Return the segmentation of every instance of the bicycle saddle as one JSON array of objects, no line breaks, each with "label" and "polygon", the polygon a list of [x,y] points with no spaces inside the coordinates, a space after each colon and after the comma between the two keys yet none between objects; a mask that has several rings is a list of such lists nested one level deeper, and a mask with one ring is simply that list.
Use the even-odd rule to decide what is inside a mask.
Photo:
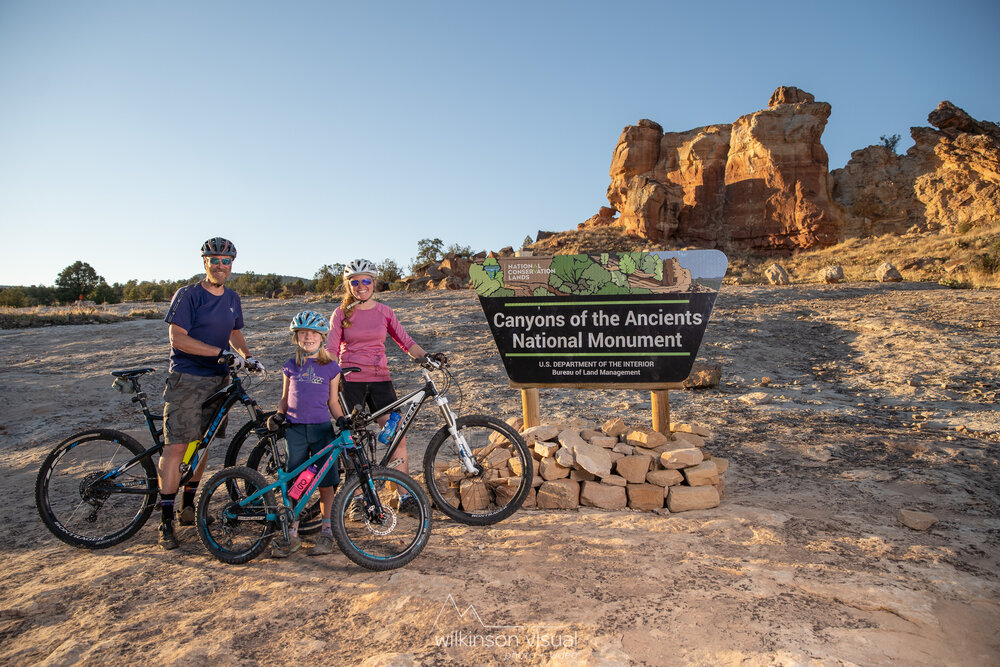
[{"label": "bicycle saddle", "polygon": [[127,379],[133,377],[143,375],[155,371],[155,368],[137,368],[135,369],[126,369],[111,371],[113,376]]}]

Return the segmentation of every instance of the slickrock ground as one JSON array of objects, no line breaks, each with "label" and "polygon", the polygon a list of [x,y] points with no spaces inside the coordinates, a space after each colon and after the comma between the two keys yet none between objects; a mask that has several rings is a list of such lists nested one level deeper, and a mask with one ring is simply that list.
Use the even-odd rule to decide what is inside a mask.
[{"label": "slickrock ground", "polygon": [[[739,665],[832,664],[980,665],[1000,663],[999,494],[1000,292],[947,290],[928,284],[723,288],[700,359],[725,365],[719,389],[670,393],[674,420],[705,424],[716,436],[706,449],[731,462],[720,507],[664,516],[644,511],[525,511],[496,526],[478,529],[439,519],[426,551],[406,568],[385,574],[363,571],[340,554],[227,566],[209,557],[190,527],[180,530],[181,549],[169,554],[157,548],[154,520],[129,542],[97,553],[74,549],[52,538],[37,518],[31,492],[45,452],[78,427],[127,425],[146,442],[129,404],[109,388],[113,368],[152,365],[160,370],[145,386],[157,397],[166,368],[166,327],[155,320],[0,332],[0,463],[6,491],[0,513],[0,662],[7,664],[146,663],[231,665],[320,661],[329,664]],[[462,411],[516,416],[521,402],[507,382],[474,293],[463,291],[384,296],[425,349],[448,351],[463,392]],[[629,424],[649,423],[648,392],[541,391],[543,415],[551,418],[620,416]],[[305,301],[247,301],[247,339],[269,368],[277,369],[289,354],[286,323]],[[903,508],[931,513],[940,520],[924,532],[908,528],[896,517]],[[416,453],[439,424],[429,409],[409,442]],[[280,394],[280,375],[250,390],[262,403],[272,405]],[[397,356],[394,371],[402,390],[415,385],[418,375]]]}]

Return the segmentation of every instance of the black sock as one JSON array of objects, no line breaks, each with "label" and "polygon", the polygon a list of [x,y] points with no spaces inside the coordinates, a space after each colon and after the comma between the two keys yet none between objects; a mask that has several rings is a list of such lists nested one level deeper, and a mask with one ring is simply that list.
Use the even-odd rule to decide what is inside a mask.
[{"label": "black sock", "polygon": [[198,481],[194,482],[190,482],[184,487],[182,501],[182,508],[187,507],[194,507],[194,500],[198,486]]},{"label": "black sock", "polygon": [[161,523],[172,523],[174,519],[174,507],[176,495],[176,492],[171,494],[165,494],[161,493]]}]

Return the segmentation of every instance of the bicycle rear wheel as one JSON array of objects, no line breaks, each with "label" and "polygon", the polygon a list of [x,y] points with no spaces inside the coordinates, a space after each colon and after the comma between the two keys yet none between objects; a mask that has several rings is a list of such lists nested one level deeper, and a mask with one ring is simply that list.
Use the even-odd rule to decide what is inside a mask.
[{"label": "bicycle rear wheel", "polygon": [[115,545],[135,534],[147,521],[155,506],[158,490],[156,469],[148,454],[125,469],[117,470],[132,459],[145,453],[143,446],[131,436],[115,430],[98,429],[76,433],[63,441],[45,458],[37,477],[35,487],[36,506],[43,523],[57,538],[75,547],[99,549]]},{"label": "bicycle rear wheel", "polygon": [[[368,569],[380,571],[401,567],[415,558],[425,547],[431,531],[431,513],[430,502],[420,485],[409,476],[395,470],[373,467],[370,471],[371,482],[383,508],[383,516],[374,516],[375,511],[360,494],[361,484],[356,474],[349,476],[335,498],[332,513],[332,529],[339,547],[350,560]],[[404,499],[407,493],[410,500]]]},{"label": "bicycle rear wheel", "polygon": [[462,523],[473,525],[490,525],[509,517],[521,506],[530,490],[533,473],[533,460],[527,447],[520,435],[506,423],[485,415],[469,415],[457,418],[457,427],[470,447],[477,466],[477,473],[468,473],[461,465],[458,453],[458,444],[447,427],[441,428],[432,438],[425,452],[423,467],[427,488],[435,506],[448,516]]},{"label": "bicycle rear wheel", "polygon": [[242,506],[241,502],[270,484],[256,471],[243,466],[225,469],[215,474],[204,484],[197,503],[197,528],[199,536],[205,546],[217,559],[230,564],[241,564],[252,560],[267,548],[274,533],[274,527],[267,514],[275,515],[276,509],[273,492],[269,490],[253,502]]},{"label": "bicycle rear wheel", "polygon": [[[280,466],[274,459],[273,451],[267,439],[262,439],[258,445],[252,449],[245,466],[262,474],[269,484],[277,481],[277,471]],[[300,512],[298,532],[305,535],[317,533],[321,530],[322,517],[318,489],[312,496],[313,500]],[[284,447],[284,442],[282,437],[277,444],[278,447]]]}]

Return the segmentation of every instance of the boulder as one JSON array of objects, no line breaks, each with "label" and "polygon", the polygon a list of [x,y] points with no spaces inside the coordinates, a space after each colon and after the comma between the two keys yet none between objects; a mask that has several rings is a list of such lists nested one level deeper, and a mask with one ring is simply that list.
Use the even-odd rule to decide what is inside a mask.
[{"label": "boulder", "polygon": [[705,442],[704,438],[696,434],[682,431],[679,431],[671,434],[670,443],[676,445],[681,445],[685,447],[695,447],[699,448],[704,446]]},{"label": "boulder", "polygon": [[771,285],[786,285],[790,284],[790,279],[788,273],[780,264],[773,263],[764,271],[764,276]]},{"label": "boulder", "polygon": [[646,480],[649,483],[664,487],[680,484],[684,481],[684,476],[680,470],[665,470],[653,470],[647,473]]},{"label": "boulder", "polygon": [[904,508],[899,510],[897,517],[899,521],[911,529],[923,531],[929,529],[932,525],[938,521],[937,517],[930,513],[914,510]]},{"label": "boulder", "polygon": [[648,427],[637,427],[628,431],[625,436],[626,444],[642,447],[648,449],[653,449],[668,442],[667,436]]},{"label": "boulder", "polygon": [[629,483],[642,483],[646,481],[646,475],[650,468],[652,458],[647,456],[627,456],[620,459],[615,462],[615,469],[617,473],[626,479]]},{"label": "boulder", "polygon": [[706,427],[690,423],[676,422],[670,422],[670,431],[673,433],[681,432],[694,434],[706,439],[710,439],[712,436],[712,432]]},{"label": "boulder", "polygon": [[709,364],[697,362],[693,364],[691,372],[683,382],[684,388],[709,388],[718,386],[721,379],[722,368],[721,364]]},{"label": "boulder", "polygon": [[602,436],[594,437],[589,440],[590,444],[607,449],[614,449],[619,443],[618,437]]},{"label": "boulder", "polygon": [[664,488],[660,486],[651,484],[643,483],[637,484],[629,483],[626,487],[628,498],[628,506],[633,509],[650,510],[661,508],[664,506]]},{"label": "boulder", "polygon": [[612,510],[624,509],[627,505],[628,500],[625,488],[593,481],[584,481],[581,488],[579,501],[580,505]]},{"label": "boulder", "polygon": [[844,278],[844,271],[842,266],[838,265],[833,265],[822,268],[818,273],[819,280],[828,284],[835,284],[841,282]]},{"label": "boulder", "polygon": [[719,479],[716,465],[714,461],[708,460],[694,466],[682,469],[684,477],[688,485],[693,487],[700,486],[714,485],[718,483]]},{"label": "boulder", "polygon": [[542,459],[538,467],[540,477],[544,480],[548,481],[568,477],[570,471],[569,467],[560,465],[555,459],[546,457]]},{"label": "boulder", "polygon": [[602,425],[601,429],[607,436],[616,437],[616,438],[624,434],[628,430],[621,418],[614,418],[608,420]]},{"label": "boulder", "polygon": [[900,282],[904,279],[898,269],[891,263],[886,261],[881,263],[875,270],[875,278],[880,282]]},{"label": "boulder", "polygon": [[536,442],[533,447],[534,451],[538,453],[542,457],[553,457],[556,452],[560,447],[559,443],[547,442]]},{"label": "boulder", "polygon": [[566,429],[559,433],[557,437],[558,442],[571,451],[575,451],[578,446],[587,444],[586,441],[581,438],[579,430],[571,429]]},{"label": "boulder", "polygon": [[720,503],[719,491],[713,486],[692,487],[679,485],[668,487],[667,492],[666,504],[670,512],[679,512],[717,507]]},{"label": "boulder", "polygon": [[561,447],[556,452],[554,458],[559,464],[568,468],[573,467],[576,461],[573,451],[565,447]]},{"label": "boulder", "polygon": [[550,425],[539,425],[524,430],[521,435],[525,442],[529,447],[537,441],[551,441],[555,440],[559,432],[557,427]]},{"label": "boulder", "polygon": [[588,443],[584,443],[577,446],[575,450],[575,465],[599,477],[605,477],[611,473],[612,461],[609,451],[603,448]]},{"label": "boulder", "polygon": [[615,474],[611,474],[604,477],[600,480],[605,484],[615,486],[619,486],[623,488],[627,485],[627,481],[624,477]]},{"label": "boulder", "polygon": [[680,469],[698,465],[704,460],[703,452],[696,448],[687,448],[663,452],[660,456],[660,462],[664,469]]},{"label": "boulder", "polygon": [[537,491],[536,502],[537,507],[543,509],[575,509],[579,503],[580,486],[578,482],[567,479],[557,479],[544,482]]}]

